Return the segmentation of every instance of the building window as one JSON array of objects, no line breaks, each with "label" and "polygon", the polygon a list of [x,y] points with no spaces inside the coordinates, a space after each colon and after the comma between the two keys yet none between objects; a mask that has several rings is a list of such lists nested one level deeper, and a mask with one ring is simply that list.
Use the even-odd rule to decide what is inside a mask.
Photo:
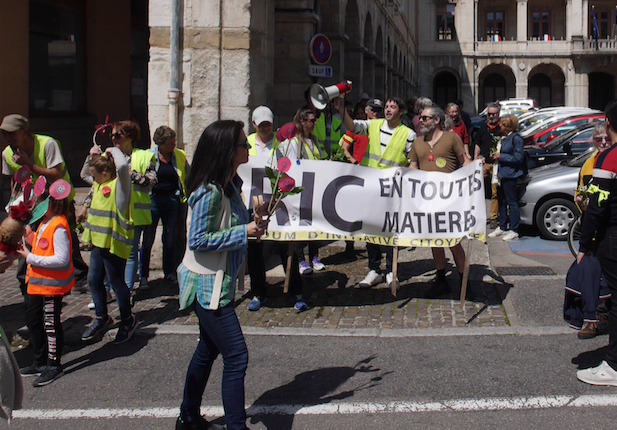
[{"label": "building window", "polygon": [[437,31],[437,40],[456,40],[455,21],[455,4],[438,4],[436,7]]},{"label": "building window", "polygon": [[496,11],[486,12],[486,19],[487,41],[498,41],[503,40],[504,34],[504,12]]},{"label": "building window", "polygon": [[546,35],[550,35],[550,13],[547,11],[536,11],[532,13],[532,37],[541,39]]},{"label": "building window", "polygon": [[29,103],[30,113],[49,114],[60,112],[77,112],[85,110],[85,56],[84,47],[85,37],[84,22],[85,9],[84,2],[76,0],[63,1],[45,0],[30,0],[29,31]]},{"label": "building window", "polygon": [[[597,26],[598,33],[597,36],[598,39],[609,38],[611,37],[611,17],[615,17],[614,16],[611,10],[595,10]],[[589,26],[590,32],[590,38],[594,38],[593,16],[593,12],[589,14],[590,22]]]}]

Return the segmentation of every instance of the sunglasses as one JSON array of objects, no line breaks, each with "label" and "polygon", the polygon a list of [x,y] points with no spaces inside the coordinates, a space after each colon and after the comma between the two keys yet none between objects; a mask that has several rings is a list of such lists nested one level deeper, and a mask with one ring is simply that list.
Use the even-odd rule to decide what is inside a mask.
[{"label": "sunglasses", "polygon": [[383,108],[381,108],[369,106],[369,109],[373,111],[373,112],[380,113],[383,111]]},{"label": "sunglasses", "polygon": [[596,137],[594,139],[597,144],[603,144],[601,143],[610,144],[608,145],[612,144],[610,138],[606,137]]},{"label": "sunglasses", "polygon": [[250,144],[249,144],[248,140],[247,140],[237,146],[240,147],[241,147],[248,150],[250,148]]},{"label": "sunglasses", "polygon": [[497,116],[500,114],[498,113],[490,113],[490,112],[487,114],[489,117],[493,116]]},{"label": "sunglasses", "polygon": [[436,118],[433,116],[420,116],[420,119],[421,121],[425,121]]},{"label": "sunglasses", "polygon": [[119,139],[124,136],[124,134],[119,132],[115,132],[117,133],[112,133],[111,136],[112,139]]},{"label": "sunglasses", "polygon": [[312,119],[303,120],[306,122],[310,122],[314,124],[316,123],[316,119],[314,118]]}]

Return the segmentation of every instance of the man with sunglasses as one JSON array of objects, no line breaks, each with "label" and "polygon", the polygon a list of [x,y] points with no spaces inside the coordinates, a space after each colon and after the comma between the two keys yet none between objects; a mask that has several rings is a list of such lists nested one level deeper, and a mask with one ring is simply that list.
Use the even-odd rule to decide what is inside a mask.
[{"label": "man with sunglasses", "polygon": [[477,144],[474,151],[474,159],[481,159],[485,160],[484,167],[484,177],[488,179],[491,183],[491,197],[489,223],[489,227],[494,230],[498,225],[498,211],[497,188],[497,183],[492,183],[493,167],[491,160],[490,153],[492,148],[498,145],[494,142],[501,131],[500,118],[500,103],[489,103],[487,113],[488,118],[486,123],[482,124],[477,134]]},{"label": "man with sunglasses", "polygon": [[[407,167],[409,163],[408,156],[414,140],[417,136],[415,132],[401,123],[401,118],[405,110],[405,104],[403,100],[397,97],[389,97],[385,104],[385,119],[353,120],[345,113],[341,98],[336,98],[334,102],[344,120],[344,126],[358,134],[368,135],[368,144],[366,152],[361,161],[363,166],[383,169],[393,167]],[[388,246],[383,248],[377,245],[367,243],[369,272],[362,282],[358,286],[367,288],[379,284],[383,279],[383,274],[380,268],[382,251],[386,253],[386,265],[385,278],[388,285],[394,282],[392,270],[393,258],[393,248]]]},{"label": "man with sunglasses", "polygon": [[[62,154],[59,142],[51,137],[35,134],[29,132],[29,122],[27,118],[18,114],[11,114],[4,117],[0,126],[0,130],[7,146],[2,153],[2,174],[11,177],[23,166],[29,166],[33,181],[42,176],[46,178],[48,184],[62,178],[72,185],[71,179]],[[75,232],[71,231],[73,245],[72,256],[77,289],[83,288],[87,277],[88,267],[82,258],[79,249],[79,243]],[[24,260],[19,260],[17,275],[24,297],[26,296],[25,287],[25,265]],[[74,187],[69,196],[70,207],[69,224],[75,225],[75,209],[73,199],[75,194]]]}]

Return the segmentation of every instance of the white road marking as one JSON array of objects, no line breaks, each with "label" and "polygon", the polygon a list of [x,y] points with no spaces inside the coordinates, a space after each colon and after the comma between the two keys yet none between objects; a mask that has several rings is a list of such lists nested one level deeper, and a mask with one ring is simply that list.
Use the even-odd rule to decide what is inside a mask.
[{"label": "white road marking", "polygon": [[[319,415],[430,412],[467,412],[542,409],[569,407],[594,407],[617,406],[617,395],[583,395],[578,397],[570,396],[543,396],[508,398],[462,399],[426,402],[405,402],[399,401],[383,403],[331,403],[320,405],[253,405],[247,408],[247,415]],[[131,408],[59,409],[26,409],[14,411],[13,418],[20,419],[51,420],[56,419],[103,419],[126,418],[173,418],[178,416],[179,407],[172,408]],[[201,407],[202,414],[208,417],[219,417],[225,414],[222,406]]]}]

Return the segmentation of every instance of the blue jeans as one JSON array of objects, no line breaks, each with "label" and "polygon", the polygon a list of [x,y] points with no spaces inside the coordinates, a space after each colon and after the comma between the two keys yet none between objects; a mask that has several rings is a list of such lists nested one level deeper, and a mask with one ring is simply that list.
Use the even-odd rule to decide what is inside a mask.
[{"label": "blue jeans", "polygon": [[[516,232],[518,231],[520,220],[520,210],[518,205],[517,186],[518,178],[500,178],[501,186],[498,187],[499,217],[499,228],[504,231],[509,230]],[[509,229],[508,226],[508,220],[509,222]]]},{"label": "blue jeans", "polygon": [[151,225],[145,227],[140,259],[141,259],[140,269],[141,277],[147,279],[149,275],[149,267],[152,247],[155,239],[156,231],[159,219],[162,221],[163,231],[162,235],[163,251],[163,269],[165,277],[176,272],[174,261],[175,233],[178,216],[179,200],[177,196],[163,196],[152,193],[151,198],[152,203],[151,208],[152,217],[153,221]]},{"label": "blue jeans", "polygon": [[122,320],[130,317],[132,313],[130,302],[130,292],[124,281],[124,277],[126,260],[113,254],[106,248],[93,247],[90,258],[90,269],[88,273],[88,283],[90,287],[92,298],[95,305],[95,314],[97,318],[106,318],[108,314],[107,305],[107,295],[105,285],[105,279],[107,279],[116,296]]},{"label": "blue jeans", "polygon": [[223,358],[222,398],[225,413],[227,430],[246,430],[246,420],[244,386],[244,379],[248,362],[248,350],[232,303],[225,307],[214,311],[204,309],[195,299],[194,308],[200,322],[200,336],[198,344],[188,368],[186,378],[183,401],[181,407],[181,418],[186,421],[194,421],[199,417],[202,398],[211,370],[214,361],[220,353]]},{"label": "blue jeans", "polygon": [[139,251],[139,244],[141,237],[143,231],[145,226],[134,226],[134,238],[131,250],[129,257],[126,261],[126,267],[124,275],[124,280],[126,284],[130,291],[133,291],[133,286],[137,272],[138,267]]}]

